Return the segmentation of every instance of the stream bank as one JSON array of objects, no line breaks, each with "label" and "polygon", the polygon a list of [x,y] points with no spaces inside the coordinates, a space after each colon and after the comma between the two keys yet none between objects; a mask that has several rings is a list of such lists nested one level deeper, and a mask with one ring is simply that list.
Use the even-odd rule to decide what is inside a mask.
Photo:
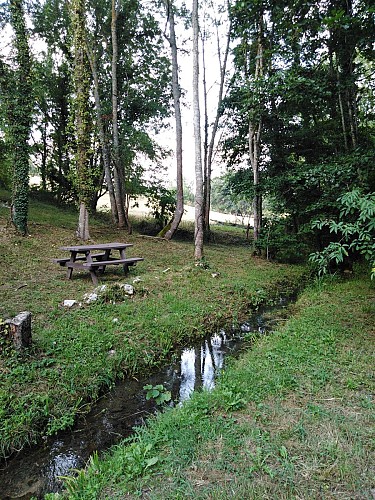
[{"label": "stream bank", "polygon": [[373,363],[375,355],[374,331],[375,317],[375,287],[368,277],[359,275],[342,280],[321,280],[301,293],[290,318],[270,335],[263,336],[223,372],[215,390],[197,393],[182,406],[149,419],[148,425],[139,429],[133,440],[115,447],[101,460],[93,457],[87,469],[69,483],[69,495],[55,498],[76,498],[82,500],[97,498],[151,498],[155,500],[226,498],[300,498],[371,499],[374,492],[374,396]]},{"label": "stream bank", "polygon": [[60,491],[63,485],[60,477],[69,475],[71,470],[82,468],[94,452],[102,452],[122,439],[131,435],[135,426],[142,426],[147,418],[157,410],[155,403],[146,399],[145,384],[160,385],[171,392],[173,404],[179,404],[188,399],[194,391],[203,388],[209,390],[215,386],[215,381],[225,364],[226,357],[235,355],[249,346],[248,339],[261,335],[274,328],[276,315],[284,314],[290,300],[280,296],[276,305],[261,308],[238,327],[219,331],[194,345],[188,346],[176,354],[176,361],[166,366],[153,376],[137,380],[133,379],[118,383],[115,388],[101,398],[95,405],[91,412],[70,431],[61,432],[54,436],[46,439],[42,446],[24,450],[10,459],[0,470],[0,496],[1,500],[16,499],[42,498],[47,493]]}]

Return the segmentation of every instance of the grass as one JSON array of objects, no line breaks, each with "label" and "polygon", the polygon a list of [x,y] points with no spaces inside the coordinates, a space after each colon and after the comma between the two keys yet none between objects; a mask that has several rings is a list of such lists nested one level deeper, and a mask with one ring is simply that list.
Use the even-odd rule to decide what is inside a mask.
[{"label": "grass", "polygon": [[[0,280],[0,318],[11,317],[27,309],[33,314],[33,347],[20,355],[2,347],[0,361],[0,454],[4,456],[61,429],[69,427],[79,415],[86,412],[104,388],[109,387],[120,377],[128,377],[154,370],[170,356],[176,346],[203,336],[209,331],[242,318],[251,309],[281,292],[288,292],[301,282],[304,268],[273,264],[252,257],[250,246],[237,235],[235,241],[231,227],[230,244],[221,244],[226,240],[224,227],[213,243],[205,247],[206,261],[205,267],[195,267],[193,260],[193,243],[185,238],[170,242],[141,236],[136,230],[132,236],[112,228],[104,215],[91,220],[91,237],[94,242],[126,241],[134,244],[130,255],[144,257],[145,261],[137,265],[126,279],[118,269],[105,274],[103,282],[109,285],[136,281],[134,298],[114,303],[97,303],[69,309],[62,307],[64,299],[82,300],[83,296],[94,289],[88,273],[73,272],[73,280],[66,280],[64,269],[53,263],[52,258],[63,256],[58,247],[76,243],[75,234],[77,215],[75,211],[32,200],[30,207],[29,236],[22,238],[8,225],[9,209],[0,202],[0,249],[2,262]],[[181,236],[191,238],[191,233],[185,227]],[[0,192],[0,201],[6,201],[8,194]],[[243,244],[237,245],[239,238]]]},{"label": "grass", "polygon": [[177,499],[275,498],[280,499],[372,499],[374,495],[374,406],[373,395],[374,323],[375,309],[373,285],[361,276],[340,282],[320,282],[303,293],[294,308],[294,315],[283,328],[257,341],[253,349],[231,364],[221,378],[217,387],[212,393],[200,392],[181,407],[169,410],[150,420],[147,428],[140,430],[134,439],[117,446],[102,460],[94,455],[86,471],[80,472],[77,478],[67,480],[68,499],[118,499],[122,498]]}]

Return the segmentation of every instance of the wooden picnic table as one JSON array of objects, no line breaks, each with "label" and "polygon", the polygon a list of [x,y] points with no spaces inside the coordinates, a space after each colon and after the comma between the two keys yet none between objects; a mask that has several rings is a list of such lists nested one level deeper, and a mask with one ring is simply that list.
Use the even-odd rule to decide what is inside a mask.
[{"label": "wooden picnic table", "polygon": [[[145,259],[138,257],[126,258],[126,249],[134,245],[127,243],[111,242],[98,244],[65,246],[59,249],[70,252],[70,257],[53,259],[53,261],[63,267],[67,267],[67,275],[68,279],[72,278],[73,269],[89,271],[92,280],[95,285],[98,285],[97,271],[104,273],[107,265],[122,265],[125,273],[129,272],[129,267]],[[113,257],[112,254],[113,251],[119,251],[119,258]]]}]

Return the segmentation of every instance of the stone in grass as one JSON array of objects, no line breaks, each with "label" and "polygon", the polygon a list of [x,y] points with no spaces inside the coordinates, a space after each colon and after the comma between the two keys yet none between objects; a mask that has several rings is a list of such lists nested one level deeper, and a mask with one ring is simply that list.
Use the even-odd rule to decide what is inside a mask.
[{"label": "stone in grass", "polygon": [[119,300],[118,292],[120,291],[123,296],[132,296],[134,293],[134,287],[129,284],[115,284],[110,286],[102,285],[96,288],[91,293],[85,294],[83,298],[86,304],[89,304],[98,300],[99,299],[104,299],[104,301],[114,302]]},{"label": "stone in grass", "polygon": [[72,299],[67,299],[63,301],[63,306],[69,308],[70,308],[77,304],[77,301]]},{"label": "stone in grass", "polygon": [[128,284],[118,284],[119,288],[125,292],[125,294],[129,295],[133,295],[134,293],[134,287],[132,285]]},{"label": "stone in grass", "polygon": [[18,314],[18,315],[13,318],[5,321],[5,324],[8,325],[9,331],[9,335],[13,343],[14,348],[18,350],[29,347],[32,341],[31,322],[31,312],[25,311]]}]

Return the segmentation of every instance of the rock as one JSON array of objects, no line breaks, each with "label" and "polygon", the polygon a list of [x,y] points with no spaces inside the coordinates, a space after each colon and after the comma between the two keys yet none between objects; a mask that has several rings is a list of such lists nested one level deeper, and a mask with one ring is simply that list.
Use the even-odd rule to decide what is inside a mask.
[{"label": "rock", "polygon": [[119,287],[121,289],[128,295],[133,295],[134,293],[134,287],[132,285],[128,284],[120,284]]},{"label": "rock", "polygon": [[65,301],[64,299],[63,306],[69,308],[70,308],[74,306],[74,305],[78,303],[77,302],[76,300],[66,299]]},{"label": "rock", "polygon": [[5,323],[9,328],[9,334],[12,341],[15,349],[20,350],[30,346],[32,341],[31,322],[31,312],[26,311],[20,313],[15,317],[11,319],[5,321]]},{"label": "rock", "polygon": [[88,304],[97,300],[101,293],[105,292],[107,289],[107,285],[100,285],[93,290],[93,292],[85,294],[83,297],[84,300],[86,304]]},{"label": "rock", "polygon": [[102,285],[94,289],[92,293],[85,294],[83,298],[86,304],[89,304],[97,300],[102,297],[104,298],[106,302],[115,304],[116,302],[124,300],[128,296],[132,296],[134,293],[134,287],[131,285],[126,283],[126,284]]},{"label": "rock", "polygon": [[87,294],[85,294],[83,298],[84,298],[85,303],[88,304],[94,302],[98,299],[98,294],[94,292]]}]

